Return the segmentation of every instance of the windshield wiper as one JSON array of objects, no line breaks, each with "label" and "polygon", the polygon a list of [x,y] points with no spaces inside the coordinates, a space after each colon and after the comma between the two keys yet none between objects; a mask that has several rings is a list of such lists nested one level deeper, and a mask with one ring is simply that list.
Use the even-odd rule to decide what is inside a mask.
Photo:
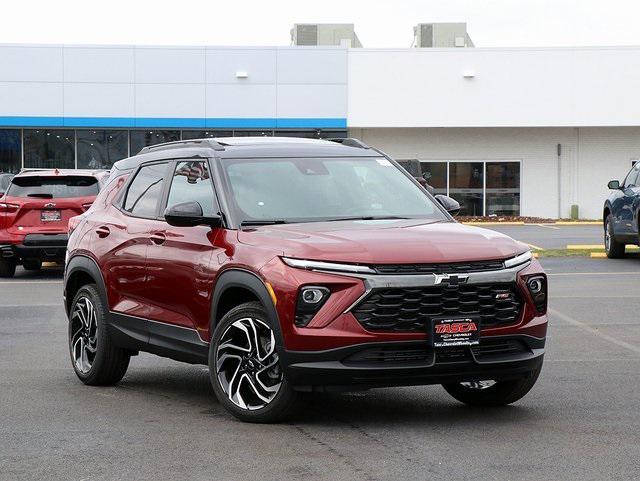
[{"label": "windshield wiper", "polygon": [[53,194],[49,193],[31,193],[26,195],[29,197],[40,198],[51,199],[53,198]]},{"label": "windshield wiper", "polygon": [[400,216],[389,216],[382,215],[378,216],[361,216],[343,217],[339,217],[327,219],[322,219],[321,221],[331,222],[334,221],[338,221],[361,220],[399,220],[410,219],[410,217]]},{"label": "windshield wiper", "polygon": [[241,227],[248,226],[261,226],[266,225],[285,224],[288,222],[283,219],[262,219],[260,220],[245,220],[241,221],[240,225]]}]

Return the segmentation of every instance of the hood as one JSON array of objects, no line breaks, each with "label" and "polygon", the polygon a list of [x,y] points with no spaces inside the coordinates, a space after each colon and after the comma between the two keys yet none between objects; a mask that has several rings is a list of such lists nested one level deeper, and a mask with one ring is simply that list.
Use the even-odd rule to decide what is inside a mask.
[{"label": "hood", "polygon": [[238,231],[238,239],[242,244],[272,249],[286,256],[302,259],[369,264],[465,262],[509,258],[526,251],[528,246],[498,232],[452,222],[427,223],[423,220],[375,220],[364,221],[313,222],[309,223],[274,225]]}]

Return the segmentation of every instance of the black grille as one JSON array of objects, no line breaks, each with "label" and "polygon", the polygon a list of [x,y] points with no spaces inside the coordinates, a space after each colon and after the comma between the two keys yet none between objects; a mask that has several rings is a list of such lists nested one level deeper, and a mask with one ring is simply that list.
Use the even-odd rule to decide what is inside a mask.
[{"label": "black grille", "polygon": [[404,366],[427,365],[446,363],[467,362],[472,361],[474,357],[479,361],[503,360],[506,355],[511,357],[531,354],[530,349],[521,341],[513,339],[481,339],[480,345],[469,347],[461,346],[439,349],[434,349],[428,346],[426,342],[394,346],[379,346],[367,348],[350,355],[342,361],[345,365],[382,365],[389,366],[400,365]]},{"label": "black grille", "polygon": [[370,331],[418,332],[425,332],[430,319],[437,317],[478,317],[481,327],[510,324],[517,321],[522,307],[522,302],[514,283],[501,284],[461,284],[457,286],[435,286],[411,288],[386,288],[374,290],[353,309],[353,313],[364,328]]},{"label": "black grille", "polygon": [[478,272],[499,270],[504,269],[504,265],[502,261],[496,260],[484,261],[460,263],[430,264],[388,264],[374,265],[373,268],[380,274],[394,274],[399,275],[424,274],[442,274]]}]

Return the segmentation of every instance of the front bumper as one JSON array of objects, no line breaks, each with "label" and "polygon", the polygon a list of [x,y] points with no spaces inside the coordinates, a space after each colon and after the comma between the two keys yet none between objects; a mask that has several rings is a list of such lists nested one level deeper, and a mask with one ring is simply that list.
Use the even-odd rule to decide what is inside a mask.
[{"label": "front bumper", "polygon": [[525,377],[537,369],[543,361],[545,340],[525,335],[482,337],[480,346],[439,349],[429,348],[427,343],[412,341],[369,343],[315,352],[285,351],[280,356],[287,379],[297,391],[336,391],[373,388],[378,387],[441,384],[483,380],[505,380]]},{"label": "front bumper", "polygon": [[14,259],[18,261],[26,259],[36,259],[46,261],[60,261],[64,260],[67,248],[68,238],[68,234],[26,234],[21,243],[0,245],[0,257],[7,259]]}]

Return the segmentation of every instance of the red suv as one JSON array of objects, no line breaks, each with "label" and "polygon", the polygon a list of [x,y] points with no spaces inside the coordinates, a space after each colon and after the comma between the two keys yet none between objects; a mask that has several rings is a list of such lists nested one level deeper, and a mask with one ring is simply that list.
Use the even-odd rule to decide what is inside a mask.
[{"label": "red suv", "polygon": [[541,370],[547,325],[547,277],[526,246],[500,233],[458,224],[447,211],[460,208],[452,198],[431,195],[399,165],[383,153],[354,140],[328,141],[293,139],[222,138],[184,141],[150,147],[115,164],[108,182],[89,212],[72,219],[65,278],[65,300],[69,321],[69,346],[74,372],[87,385],[115,384],[124,376],[131,356],[144,351],[191,363],[208,365],[214,392],[225,408],[243,421],[272,422],[289,413],[301,391],[345,390],[387,386],[441,384],[456,400],[475,405],[504,405],[518,400],[532,388]]},{"label": "red suv", "polygon": [[67,232],[69,219],[82,213],[89,208],[97,195],[102,181],[106,180],[108,171],[61,170],[55,169],[25,169],[11,179],[4,196],[0,200],[0,277],[13,277],[17,264],[21,263],[26,270],[40,270],[43,261],[60,262],[64,260],[68,236]]}]

